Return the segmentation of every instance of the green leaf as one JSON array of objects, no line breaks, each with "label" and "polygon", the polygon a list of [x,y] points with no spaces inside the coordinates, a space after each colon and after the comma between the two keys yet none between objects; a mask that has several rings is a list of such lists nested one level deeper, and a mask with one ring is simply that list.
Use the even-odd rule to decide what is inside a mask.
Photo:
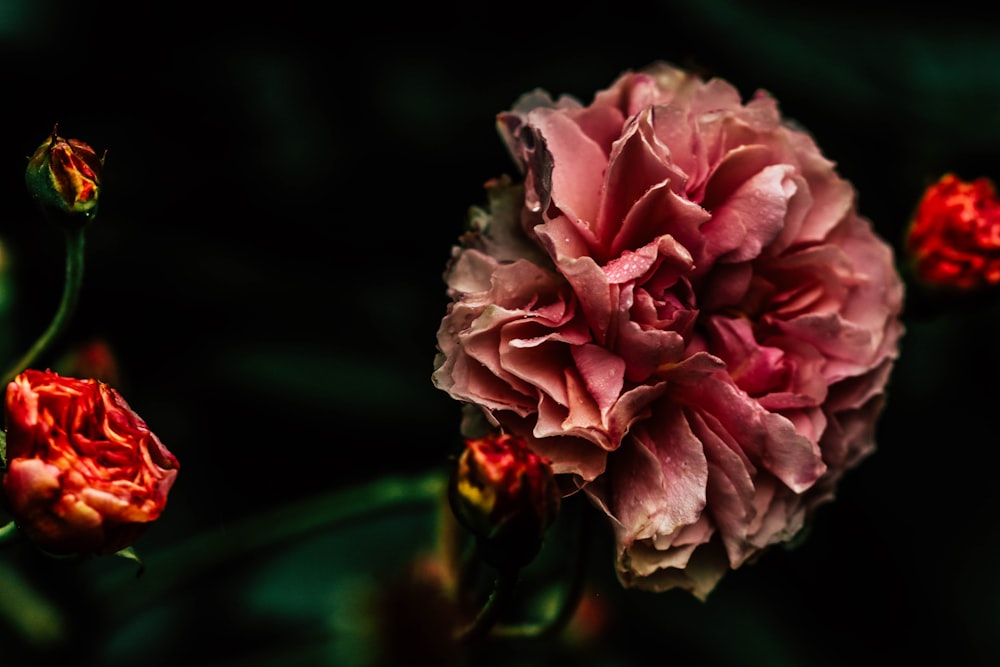
[{"label": "green leaf", "polygon": [[0,526],[0,545],[3,545],[19,541],[22,536],[17,527],[14,521],[10,521],[4,525]]}]

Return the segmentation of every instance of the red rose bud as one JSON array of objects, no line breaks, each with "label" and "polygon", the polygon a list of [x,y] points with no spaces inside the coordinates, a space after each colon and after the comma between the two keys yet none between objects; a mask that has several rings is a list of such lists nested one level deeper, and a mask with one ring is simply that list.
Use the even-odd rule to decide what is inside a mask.
[{"label": "red rose bud", "polygon": [[906,249],[911,268],[917,280],[930,287],[964,290],[974,290],[1000,284],[1000,207],[993,182],[984,177],[966,183],[950,172],[927,188],[919,203],[906,235]]},{"label": "red rose bud", "polygon": [[65,139],[57,135],[57,126],[30,158],[25,176],[27,188],[31,195],[47,213],[54,213],[64,219],[68,218],[84,224],[96,215],[101,183],[103,161],[88,144],[75,139]]},{"label": "red rose bud", "polygon": [[21,531],[39,547],[54,554],[112,554],[132,544],[162,512],[179,468],[178,462],[116,390],[96,380],[65,377],[50,371],[25,370],[8,385],[6,395],[6,470],[1,484],[8,509]]},{"label": "red rose bud", "polygon": [[449,496],[452,508],[458,521],[476,537],[485,561],[500,569],[522,567],[532,560],[540,549],[543,536],[558,514],[560,503],[560,494],[549,462],[532,451],[521,438],[507,434],[493,434],[482,438],[466,440],[466,449],[460,457],[449,488]]}]

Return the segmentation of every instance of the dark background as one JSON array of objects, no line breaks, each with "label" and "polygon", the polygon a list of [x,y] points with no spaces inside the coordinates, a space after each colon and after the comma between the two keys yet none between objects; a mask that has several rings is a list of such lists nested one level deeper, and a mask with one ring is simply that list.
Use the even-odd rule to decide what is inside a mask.
[{"label": "dark background", "polygon": [[[968,178],[1000,176],[1000,47],[996,21],[965,8],[953,15],[879,12],[857,1],[818,11],[799,3],[687,2],[354,5],[349,11],[296,0],[265,7],[188,2],[120,7],[102,3],[0,0],[0,203],[0,233],[12,289],[0,351],[13,358],[48,324],[62,289],[63,251],[59,235],[39,218],[23,190],[24,160],[53,128],[107,152],[100,214],[88,233],[84,287],[76,316],[47,363],[76,343],[100,337],[116,352],[122,393],[182,462],[166,513],[137,545],[151,566],[134,584],[119,558],[73,565],[42,558],[25,544],[5,551],[7,590],[21,586],[57,621],[48,635],[0,627],[0,664],[167,665],[369,665],[378,642],[419,643],[412,637],[372,638],[356,600],[386,581],[399,555],[427,544],[432,525],[419,513],[288,540],[273,549],[238,548],[247,518],[374,478],[444,468],[458,448],[459,406],[430,384],[436,329],[447,303],[440,274],[469,206],[484,203],[483,182],[514,168],[494,129],[494,116],[535,86],[588,101],[622,72],[662,59],[730,80],[747,96],[762,87],[776,96],[785,115],[806,127],[859,190],[859,208],[896,247],[921,190],[947,170]],[[1000,658],[1000,575],[996,573],[998,495],[993,467],[1000,316],[990,300],[912,313],[880,431],[880,450],[845,479],[838,500],[824,509],[805,544],[729,574],[704,605],[682,594],[648,595],[617,588],[606,544],[594,545],[592,597],[610,618],[594,643],[512,644],[480,657],[480,664],[633,664],[710,665],[843,665],[860,660],[992,665]],[[214,562],[181,560],[199,538],[235,554]],[[156,589],[157,568],[181,584]]]}]

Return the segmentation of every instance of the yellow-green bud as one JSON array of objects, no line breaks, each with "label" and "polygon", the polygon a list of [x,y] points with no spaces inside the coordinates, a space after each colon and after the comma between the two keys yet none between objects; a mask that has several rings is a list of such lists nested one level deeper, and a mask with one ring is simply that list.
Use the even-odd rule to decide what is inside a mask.
[{"label": "yellow-green bud", "polygon": [[27,189],[45,213],[61,222],[82,225],[93,219],[97,212],[104,158],[98,156],[88,144],[75,139],[65,139],[59,136],[55,125],[51,134],[37,149],[29,159],[25,175]]}]

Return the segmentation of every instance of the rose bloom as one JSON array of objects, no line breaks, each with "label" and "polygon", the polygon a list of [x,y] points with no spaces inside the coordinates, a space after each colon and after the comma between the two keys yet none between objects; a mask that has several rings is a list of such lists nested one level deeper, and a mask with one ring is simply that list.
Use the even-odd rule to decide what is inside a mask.
[{"label": "rose bloom", "polygon": [[589,104],[535,90],[498,117],[499,130],[523,175],[523,186],[503,177],[487,183],[488,209],[472,209],[470,229],[455,248],[445,275],[451,302],[439,328],[435,385],[509,432],[520,435],[551,464],[567,491],[581,490],[610,518],[616,537],[616,568],[623,585],[658,591],[681,587],[704,599],[727,570],[798,534],[818,506],[831,498],[843,473],[873,451],[876,423],[903,330],[900,320],[904,291],[891,248],[856,210],[855,190],[820,152],[810,135],[782,118],[774,98],[760,91],[744,105],[735,87],[720,79],[705,80],[663,62],[639,72],[626,72]]},{"label": "rose bloom", "polygon": [[21,530],[39,547],[54,554],[111,554],[128,546],[161,514],[178,471],[178,462],[115,389],[95,380],[64,377],[50,371],[26,370],[8,385],[6,396],[6,469],[2,484],[7,507]]},{"label": "rose bloom", "polygon": [[922,284],[934,287],[972,290],[1000,284],[1000,207],[993,182],[983,177],[967,183],[949,172],[927,188],[919,203],[907,232],[906,249],[916,277]]}]

